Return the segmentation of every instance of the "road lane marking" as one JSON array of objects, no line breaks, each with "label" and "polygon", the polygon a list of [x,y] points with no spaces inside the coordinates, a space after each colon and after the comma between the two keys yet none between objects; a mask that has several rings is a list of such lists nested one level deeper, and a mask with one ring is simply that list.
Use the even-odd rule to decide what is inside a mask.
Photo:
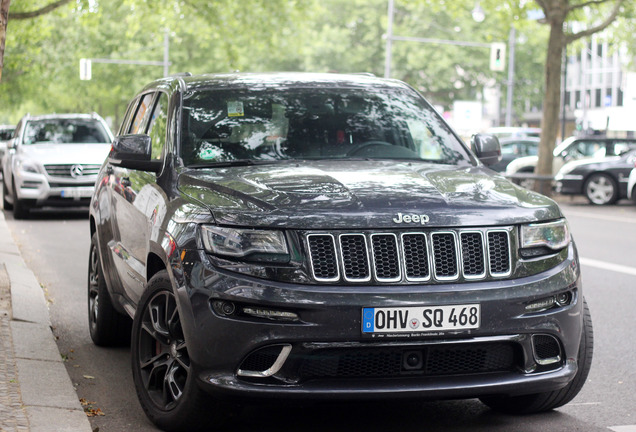
[{"label": "road lane marking", "polygon": [[628,425],[624,426],[615,426],[609,427],[607,428],[615,432],[636,432],[636,425]]},{"label": "road lane marking", "polygon": [[636,268],[627,266],[620,265],[612,263],[596,260],[588,258],[580,257],[580,261],[583,265],[597,268],[621,273],[636,276]]},{"label": "road lane marking", "polygon": [[630,217],[625,217],[606,215],[598,215],[580,212],[572,211],[564,211],[565,214],[568,219],[571,216],[587,218],[603,220],[604,221],[612,221],[626,223],[636,224],[636,218],[634,217],[628,218]]}]

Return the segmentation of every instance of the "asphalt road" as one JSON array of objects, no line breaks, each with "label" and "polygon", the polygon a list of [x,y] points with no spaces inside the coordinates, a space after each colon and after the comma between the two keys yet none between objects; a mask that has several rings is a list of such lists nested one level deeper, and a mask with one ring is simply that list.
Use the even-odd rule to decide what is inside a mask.
[{"label": "asphalt road", "polygon": [[[632,366],[636,353],[636,343],[633,332],[636,322],[636,262],[634,258],[634,240],[636,236],[636,206],[628,202],[600,208],[565,200],[561,207],[568,218],[582,258],[584,289],[593,317],[595,336],[594,363],[586,386],[573,402],[551,413],[529,416],[507,416],[492,412],[476,400],[424,402],[364,403],[347,402],[294,404],[274,402],[247,407],[230,428],[234,431],[382,431],[504,431],[509,432],[534,431],[597,431],[636,432],[636,369]],[[60,352],[67,359],[66,365],[79,397],[90,403],[93,410],[103,414],[90,418],[92,427],[104,432],[158,430],[149,423],[137,402],[130,370],[130,353],[128,348],[106,349],[93,346],[87,328],[86,282],[89,245],[87,211],[37,212],[27,221],[15,221],[11,212],[5,212],[7,222],[27,264],[32,268],[50,300],[50,313]]]}]

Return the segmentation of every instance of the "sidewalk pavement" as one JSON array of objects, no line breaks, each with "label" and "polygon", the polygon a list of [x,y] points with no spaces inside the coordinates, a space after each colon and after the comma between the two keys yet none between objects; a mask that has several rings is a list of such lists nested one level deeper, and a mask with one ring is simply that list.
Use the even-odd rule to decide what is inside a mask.
[{"label": "sidewalk pavement", "polygon": [[91,426],[83,410],[57,347],[51,328],[48,309],[44,293],[32,271],[27,267],[15,243],[4,218],[4,213],[0,210],[0,432],[91,432]]}]

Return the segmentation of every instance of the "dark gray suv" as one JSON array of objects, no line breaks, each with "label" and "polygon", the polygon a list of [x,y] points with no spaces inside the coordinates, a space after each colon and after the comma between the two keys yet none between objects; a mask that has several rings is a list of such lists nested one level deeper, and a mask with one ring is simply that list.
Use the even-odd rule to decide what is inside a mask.
[{"label": "dark gray suv", "polygon": [[237,397],[336,398],[479,398],[489,406],[505,412],[526,413],[554,409],[572,400],[584,384],[593,357],[592,321],[583,296],[576,248],[560,208],[550,199],[516,186],[483,166],[498,161],[501,149],[495,137],[473,136],[474,155],[419,93],[401,82],[362,75],[306,74],[233,74],[171,77],[152,82],[132,100],[110,154],[100,172],[90,210],[91,245],[88,282],[90,332],[96,345],[113,345],[131,338],[133,378],[140,403],[151,420],[166,431],[218,427],[229,412],[227,402]]}]

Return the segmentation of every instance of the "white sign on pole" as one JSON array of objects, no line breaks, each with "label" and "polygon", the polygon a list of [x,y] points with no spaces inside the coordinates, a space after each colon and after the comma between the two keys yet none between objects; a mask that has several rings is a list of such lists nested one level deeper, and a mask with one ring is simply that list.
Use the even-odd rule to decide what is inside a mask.
[{"label": "white sign on pole", "polygon": [[92,66],[91,61],[90,59],[82,58],[79,64],[80,80],[91,80],[92,76],[92,69],[91,71]]}]

